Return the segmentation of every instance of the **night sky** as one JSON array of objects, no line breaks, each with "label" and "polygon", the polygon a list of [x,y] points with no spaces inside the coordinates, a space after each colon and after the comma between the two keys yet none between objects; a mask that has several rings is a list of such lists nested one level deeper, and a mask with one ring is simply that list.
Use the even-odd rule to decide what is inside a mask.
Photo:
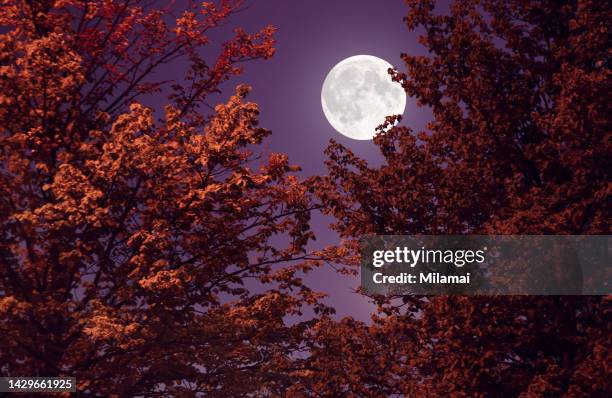
[{"label": "night sky", "polygon": [[[348,57],[360,54],[373,55],[384,59],[400,69],[405,69],[399,55],[403,52],[414,54],[426,54],[424,48],[417,43],[417,34],[408,30],[403,20],[407,10],[402,0],[304,1],[268,0],[249,2],[246,9],[235,15],[230,24],[219,29],[211,36],[226,39],[234,26],[241,26],[248,32],[254,32],[269,24],[278,27],[276,53],[270,60],[250,62],[244,65],[244,73],[227,84],[217,103],[231,95],[236,84],[246,83],[252,86],[253,90],[249,99],[259,104],[261,126],[272,130],[272,135],[264,143],[264,151],[287,153],[292,163],[302,166],[304,176],[326,173],[323,152],[332,138],[353,150],[356,154],[374,164],[380,163],[381,156],[372,141],[360,141],[347,138],[336,132],[326,120],[321,107],[321,87],[327,74],[335,64]],[[329,303],[336,307],[339,317],[350,315],[363,320],[368,319],[372,308],[364,297],[352,292],[358,284],[358,279],[337,275],[328,266],[307,276],[311,286],[329,294]],[[408,97],[403,123],[416,130],[423,129],[429,117],[429,109],[417,107],[414,99]],[[327,227],[331,219],[317,215],[313,226],[318,238],[315,247],[336,243],[339,238]]]}]

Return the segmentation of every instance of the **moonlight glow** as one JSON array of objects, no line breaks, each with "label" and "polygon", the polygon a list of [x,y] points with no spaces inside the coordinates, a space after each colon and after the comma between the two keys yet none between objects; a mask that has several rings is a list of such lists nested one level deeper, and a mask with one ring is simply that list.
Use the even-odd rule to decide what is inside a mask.
[{"label": "moonlight glow", "polygon": [[373,138],[376,132],[375,128],[383,122],[386,116],[403,114],[406,102],[406,96],[404,91],[398,83],[392,82],[387,70],[393,66],[381,58],[368,55],[358,55],[345,59],[334,66],[325,79],[322,90],[321,99],[323,110],[326,117],[335,130],[350,138],[361,140],[368,140]]}]

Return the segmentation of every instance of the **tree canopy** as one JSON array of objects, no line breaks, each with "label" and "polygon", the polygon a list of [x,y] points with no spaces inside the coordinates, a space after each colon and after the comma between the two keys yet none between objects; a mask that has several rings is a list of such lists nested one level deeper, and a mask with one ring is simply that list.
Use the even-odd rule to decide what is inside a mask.
[{"label": "tree canopy", "polygon": [[[243,61],[270,58],[274,52],[273,26],[251,34],[238,27],[226,42],[216,43],[212,33],[245,5],[239,0],[179,5],[135,0],[4,0],[0,9],[0,355],[0,375],[76,377],[79,396],[336,397],[440,396],[463,397],[611,397],[610,351],[612,346],[610,297],[585,296],[427,297],[418,296],[370,297],[379,307],[371,323],[332,318],[333,311],[301,278],[325,259],[350,271],[358,256],[358,238],[374,234],[610,234],[611,149],[609,114],[611,5],[606,1],[456,0],[447,6],[431,0],[407,0],[407,28],[418,32],[429,56],[401,55],[406,65],[389,76],[434,115],[426,130],[416,132],[390,116],[374,140],[385,161],[375,168],[335,141],[326,150],[328,174],[300,180],[285,154],[265,153],[258,148],[271,131],[259,126],[259,106],[247,100],[250,87],[240,84],[222,104],[210,104],[226,82],[241,72]],[[319,209],[332,217],[342,246],[310,253],[311,213]],[[152,97],[165,106],[146,106]]]},{"label": "tree canopy", "polygon": [[[409,1],[405,22],[410,30],[417,31],[430,56],[401,55],[407,69],[393,71],[392,77],[422,105],[430,107],[434,116],[425,131],[415,132],[404,126],[394,126],[396,118],[390,117],[375,140],[385,160],[381,167],[372,167],[335,141],[327,148],[329,176],[317,179],[319,199],[329,204],[324,210],[336,217],[334,227],[345,240],[345,248],[355,255],[361,235],[379,234],[609,234],[611,217],[609,92],[611,88],[609,25],[612,9],[606,1],[553,2],[537,1],[457,0],[446,8],[432,0]],[[381,311],[370,326],[347,320],[317,332],[311,360],[313,371],[304,386],[325,396],[435,396],[476,397],[609,396],[612,392],[609,363],[611,343],[610,297],[556,297],[534,296],[481,297],[374,297]]]},{"label": "tree canopy", "polygon": [[[258,126],[258,106],[245,100],[250,88],[240,85],[226,102],[212,107],[205,101],[229,78],[240,73],[242,61],[268,58],[274,54],[272,26],[250,35],[238,27],[213,58],[201,48],[213,48],[208,34],[243,6],[242,0],[188,6],[176,16],[177,5],[166,8],[143,1],[5,1],[0,9],[0,323],[0,373],[13,376],[76,376],[80,395],[243,396],[246,392],[263,396],[287,386],[292,354],[299,350],[308,321],[287,322],[287,317],[298,317],[305,306],[323,314],[331,311],[319,304],[319,295],[302,284],[300,274],[317,265],[304,250],[312,235],[309,226],[310,212],[315,206],[285,155],[272,153],[265,160],[254,150],[270,132]],[[149,94],[168,99],[163,110],[144,106]],[[175,80],[167,82],[159,78],[163,67],[172,67]]]}]

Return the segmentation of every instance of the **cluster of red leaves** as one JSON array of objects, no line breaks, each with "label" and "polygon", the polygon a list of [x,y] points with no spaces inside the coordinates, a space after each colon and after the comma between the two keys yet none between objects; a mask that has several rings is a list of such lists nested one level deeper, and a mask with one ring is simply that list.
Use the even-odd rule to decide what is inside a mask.
[{"label": "cluster of red leaves", "polygon": [[[273,55],[272,27],[251,35],[239,29],[211,63],[201,56],[209,32],[242,6],[239,0],[188,6],[182,14],[171,18],[174,5],[165,10],[140,1],[82,0],[31,1],[3,0],[0,11],[0,272],[0,373],[13,376],[77,376],[79,395],[246,396],[509,396],[610,396],[611,302],[606,297],[376,298],[380,311],[370,326],[350,319],[332,322],[318,295],[302,283],[299,275],[319,262],[304,249],[310,239],[309,214],[316,206],[308,192],[314,190],[336,220],[335,228],[346,241],[342,247],[317,254],[354,264],[358,237],[365,234],[524,233],[589,234],[610,233],[610,136],[607,96],[610,91],[608,29],[611,7],[604,1],[581,1],[563,5],[546,1],[463,0],[452,3],[449,15],[435,15],[432,0],[409,1],[408,27],[425,29],[422,40],[432,57],[403,56],[409,71],[393,75],[409,93],[434,111],[429,130],[415,135],[406,127],[385,127],[376,140],[387,162],[375,169],[335,142],[328,148],[330,176],[300,183],[284,155],[274,154],[255,170],[251,150],[270,132],[257,126],[258,106],[244,101],[249,88],[239,85],[235,95],[208,115],[197,108],[231,76],[240,73],[237,62]],[[137,102],[143,95],[158,92],[168,82],[170,103],[158,113]],[[187,68],[182,81],[162,82],[154,77],[159,68],[178,61]],[[286,322],[288,316],[300,315],[306,305],[323,314],[318,320]]]},{"label": "cluster of red leaves", "polygon": [[[394,72],[392,77],[423,105],[431,107],[434,116],[426,132],[414,133],[407,127],[392,127],[392,117],[375,140],[386,162],[380,167],[371,167],[337,142],[327,149],[329,177],[317,179],[319,196],[336,220],[334,227],[347,242],[346,249],[354,252],[358,237],[369,234],[603,234],[611,233],[611,139],[609,101],[611,86],[609,27],[612,9],[607,1],[582,1],[563,3],[547,1],[456,0],[446,9],[431,0],[409,1],[408,28],[423,30],[420,40],[432,56],[403,55],[408,72]],[[358,397],[369,396],[539,397],[548,396],[597,397],[612,396],[612,310],[610,297],[404,297],[388,298],[374,297],[381,311],[371,327],[349,320],[322,328],[311,340],[313,347],[297,394]]]},{"label": "cluster of red leaves", "polygon": [[[171,18],[173,9],[157,8],[146,1],[78,0],[32,1],[4,0],[0,9],[0,261],[0,374],[15,376],[76,376],[80,395],[242,396],[246,393],[268,394],[285,389],[289,382],[284,369],[290,366],[295,352],[300,350],[307,321],[288,322],[286,318],[300,315],[306,305],[323,314],[331,310],[319,304],[319,295],[303,285],[299,275],[317,264],[304,251],[312,235],[309,228],[310,211],[314,206],[305,186],[296,178],[286,156],[277,154],[258,162],[251,151],[270,132],[258,126],[258,106],[244,100],[250,88],[241,85],[227,102],[204,114],[196,108],[228,78],[241,72],[237,62],[273,55],[273,27],[251,35],[239,29],[211,63],[202,57],[201,47],[208,45],[208,31],[226,22],[229,16],[243,5],[239,0],[191,5],[180,15]],[[170,82],[166,110],[152,110],[137,102],[143,95],[161,90],[163,82],[156,80],[155,72],[169,63],[186,69],[183,80]]]}]

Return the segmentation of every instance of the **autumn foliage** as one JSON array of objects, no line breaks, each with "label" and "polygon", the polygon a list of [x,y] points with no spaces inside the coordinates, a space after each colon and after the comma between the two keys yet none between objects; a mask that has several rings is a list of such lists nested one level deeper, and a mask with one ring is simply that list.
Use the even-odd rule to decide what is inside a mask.
[{"label": "autumn foliage", "polygon": [[[291,357],[300,347],[305,322],[287,322],[287,317],[299,315],[305,305],[323,314],[330,310],[318,304],[318,295],[302,284],[299,273],[317,264],[308,261],[304,249],[311,236],[308,213],[314,207],[285,155],[277,154],[258,160],[252,151],[270,132],[258,126],[258,106],[245,100],[250,88],[239,85],[232,97],[212,110],[206,98],[219,91],[219,85],[240,72],[239,62],[273,56],[272,26],[251,35],[237,28],[234,37],[221,44],[217,57],[204,58],[202,48],[209,47],[209,31],[227,22],[231,14],[243,6],[240,0],[190,5],[176,16],[177,5],[165,9],[143,1],[6,1],[0,7],[0,304],[0,373],[13,376],[76,376],[80,396],[92,395],[241,396],[245,393],[268,394],[286,388]],[[149,93],[168,100],[164,109],[154,109],[144,105]],[[171,67],[174,81],[165,82],[154,74]]]},{"label": "autumn foliage", "polygon": [[[554,2],[550,1],[454,1],[449,7],[424,0],[408,2],[407,26],[411,30],[421,29],[420,40],[431,56],[402,55],[407,71],[394,71],[393,78],[423,105],[432,108],[433,118],[426,131],[414,132],[408,127],[391,127],[392,118],[375,140],[385,160],[381,167],[372,167],[337,142],[327,149],[329,176],[319,180],[318,194],[336,220],[334,227],[345,240],[345,247],[355,252],[360,235],[375,234],[611,234],[611,140],[609,100],[611,89],[609,26],[612,9],[607,1]],[[501,397],[602,397],[612,395],[612,333],[610,297],[375,297],[380,311],[370,326],[349,319],[323,327],[313,336],[309,372],[299,393],[313,391],[324,396],[384,397],[396,394],[406,396]]]},{"label": "autumn foliage", "polygon": [[[246,100],[250,87],[238,85],[231,96],[218,100],[222,84],[240,73],[244,61],[269,58],[274,54],[272,26],[251,34],[239,28],[225,42],[214,42],[212,33],[245,5],[240,0],[211,3],[91,0],[0,1],[0,376],[74,376],[81,396],[332,397],[612,397],[611,368],[612,330],[610,297],[372,297],[379,309],[368,324],[349,318],[335,321],[319,295],[303,283],[301,275],[325,260],[344,268],[355,265],[358,237],[370,234],[609,234],[611,149],[609,113],[610,73],[609,23],[612,9],[606,1],[457,0],[448,6],[429,0],[408,0],[405,22],[411,31],[418,30],[429,57],[403,55],[406,68],[392,72],[392,78],[433,113],[433,120],[422,133],[388,121],[375,140],[385,161],[375,168],[335,141],[327,149],[328,175],[299,181],[285,154],[265,154],[256,148],[270,132],[258,125],[258,106]],[[321,209],[335,219],[333,227],[343,239],[341,247],[309,253],[311,211]]]}]

